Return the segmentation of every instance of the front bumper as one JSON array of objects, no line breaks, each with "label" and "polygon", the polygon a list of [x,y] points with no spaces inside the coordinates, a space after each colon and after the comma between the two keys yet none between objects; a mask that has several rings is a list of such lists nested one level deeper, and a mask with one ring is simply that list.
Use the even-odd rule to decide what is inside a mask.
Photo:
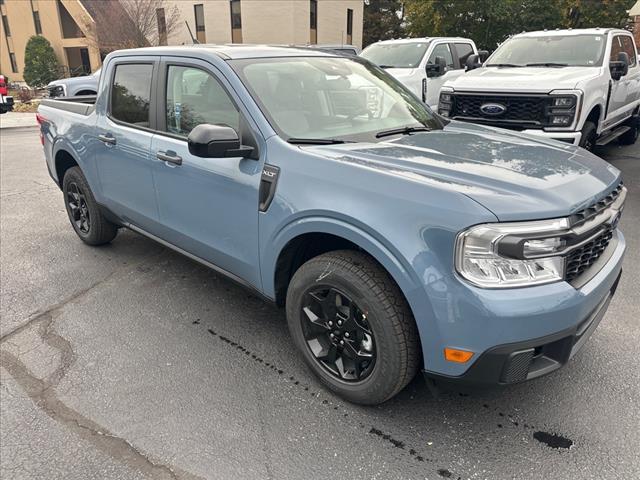
[{"label": "front bumper", "polygon": [[[620,277],[626,244],[622,234],[616,230],[617,242],[610,246],[613,250],[593,276],[586,283],[575,287],[566,282],[557,282],[539,286],[501,290],[476,288],[457,278],[446,279],[440,286],[440,296],[431,295],[432,314],[431,321],[416,317],[420,331],[429,333],[421,335],[425,376],[468,384],[510,384],[540,376],[560,368],[577,352],[600,322],[615,291]],[[472,359],[466,363],[449,362],[444,358],[443,349],[448,347],[474,352]]]},{"label": "front bumper", "polygon": [[536,129],[525,129],[520,132],[522,133],[537,137],[556,140],[575,145],[579,145],[581,138],[581,132],[567,131],[548,131]]},{"label": "front bumper", "polygon": [[447,383],[460,383],[468,385],[504,385],[518,383],[548,374],[558,369],[567,363],[583,346],[601,321],[617,288],[622,272],[620,271],[610,290],[593,311],[582,321],[575,326],[547,336],[525,341],[496,346],[484,352],[469,369],[463,375],[455,377],[425,372],[427,377]]}]

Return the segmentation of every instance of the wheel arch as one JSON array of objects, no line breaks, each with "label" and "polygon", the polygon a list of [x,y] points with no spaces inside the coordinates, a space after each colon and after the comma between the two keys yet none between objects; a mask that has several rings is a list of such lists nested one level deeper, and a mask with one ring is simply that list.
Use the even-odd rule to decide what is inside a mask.
[{"label": "wheel arch", "polygon": [[76,158],[68,149],[64,148],[60,148],[55,151],[54,157],[54,161],[55,171],[57,182],[59,187],[62,188],[63,180],[65,173],[71,168],[77,166],[82,169],[79,164]]},{"label": "wheel arch", "polygon": [[311,217],[296,220],[282,229],[271,244],[270,252],[263,261],[263,288],[266,294],[274,298],[277,303],[283,305],[288,285],[295,271],[307,260],[323,253],[336,250],[351,249],[364,252],[381,265],[400,289],[410,307],[416,321],[420,325],[419,316],[424,318],[424,313],[433,310],[417,275],[403,255],[388,245],[380,235],[365,230],[357,225],[333,218]]}]

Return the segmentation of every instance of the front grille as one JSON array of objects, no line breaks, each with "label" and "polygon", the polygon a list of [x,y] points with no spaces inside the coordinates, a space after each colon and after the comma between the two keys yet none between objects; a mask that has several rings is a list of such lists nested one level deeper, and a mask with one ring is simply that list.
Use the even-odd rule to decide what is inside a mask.
[{"label": "front grille", "polygon": [[[546,109],[549,105],[550,97],[542,95],[538,96],[504,95],[490,95],[452,94],[453,100],[452,109],[449,115],[452,119],[458,118],[468,120],[476,120],[482,123],[486,123],[514,128],[540,128],[547,125]],[[505,107],[505,111],[497,115],[486,114],[481,109],[482,104],[498,104]]]},{"label": "front grille", "polygon": [[598,214],[610,206],[620,195],[623,189],[623,182],[620,182],[615,189],[602,199],[577,212],[571,216],[571,223],[574,224],[581,223]]},{"label": "front grille", "polygon": [[608,228],[593,239],[584,245],[572,251],[567,255],[566,260],[565,277],[568,282],[570,282],[583,273],[592,265],[593,265],[606,249],[613,236],[613,228]]}]

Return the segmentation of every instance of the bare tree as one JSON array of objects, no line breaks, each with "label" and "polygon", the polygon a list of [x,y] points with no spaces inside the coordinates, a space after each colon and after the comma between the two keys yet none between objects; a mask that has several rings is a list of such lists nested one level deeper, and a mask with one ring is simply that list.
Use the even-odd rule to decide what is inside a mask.
[{"label": "bare tree", "polygon": [[133,32],[135,47],[141,47],[152,45],[157,45],[166,44],[167,40],[176,30],[181,24],[180,19],[180,12],[177,7],[164,0],[120,0],[120,2],[130,17],[135,27],[135,31]]}]

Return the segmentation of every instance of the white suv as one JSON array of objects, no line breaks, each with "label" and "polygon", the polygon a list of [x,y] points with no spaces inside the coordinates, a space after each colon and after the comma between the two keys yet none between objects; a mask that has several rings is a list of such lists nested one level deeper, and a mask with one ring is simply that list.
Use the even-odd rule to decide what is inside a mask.
[{"label": "white suv", "polygon": [[594,28],[593,29],[542,31],[525,33],[513,36],[506,41],[482,64],[473,56],[468,59],[467,73],[446,83],[442,88],[438,108],[440,114],[453,119],[485,124],[522,131],[526,133],[576,144],[588,149],[608,143],[616,138],[623,144],[633,144],[638,136],[638,114],[640,107],[640,60],[632,35],[627,30]]},{"label": "white suv", "polygon": [[446,81],[454,79],[463,74],[467,59],[472,55],[477,55],[478,51],[474,42],[468,38],[452,37],[429,37],[380,41],[370,45],[361,52],[360,56],[383,68],[407,87],[433,109],[437,109],[440,88]]}]

